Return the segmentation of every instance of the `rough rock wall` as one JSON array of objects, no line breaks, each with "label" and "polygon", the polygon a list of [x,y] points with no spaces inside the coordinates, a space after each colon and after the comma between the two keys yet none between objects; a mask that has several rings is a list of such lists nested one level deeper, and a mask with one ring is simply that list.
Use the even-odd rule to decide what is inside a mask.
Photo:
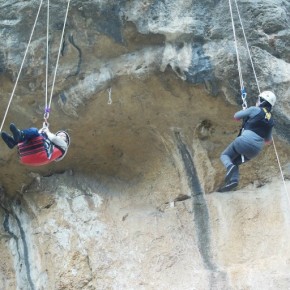
[{"label": "rough rock wall", "polygon": [[[216,193],[209,195],[198,194],[181,176],[187,176],[181,169],[179,177],[172,167],[163,168],[163,174],[151,180],[149,191],[147,184],[130,184],[111,179],[107,182],[76,175],[71,172],[50,177],[38,177],[30,188],[24,192],[22,200],[9,205],[11,212],[3,212],[3,223],[6,233],[2,238],[1,250],[4,254],[1,263],[2,289],[289,289],[289,203],[281,190],[281,180],[276,180],[269,185],[258,188],[252,185],[242,190],[226,194]],[[287,181],[288,191],[290,187]]]},{"label": "rough rock wall", "polygon": [[[64,38],[49,122],[52,130],[67,129],[74,141],[64,161],[41,168],[29,168],[19,165],[16,154],[2,145],[0,154],[1,212],[1,232],[0,289],[289,289],[289,204],[280,179],[269,183],[279,171],[273,146],[267,147],[258,159],[242,166],[240,190],[226,195],[214,192],[225,175],[219,160],[220,153],[237,134],[239,125],[231,121],[234,110],[240,109],[239,83],[228,1],[149,1],[72,1]],[[287,171],[289,130],[289,1],[238,1],[252,53],[261,90],[272,88],[277,95],[275,141],[283,169]],[[0,42],[0,76],[2,105],[0,111],[3,117],[18,72],[40,1],[7,1],[0,1],[0,35],[6,41]],[[21,127],[41,126],[44,108],[46,11],[44,5],[4,128],[12,121]],[[67,1],[51,1],[49,82],[51,86]],[[250,105],[254,103],[258,92],[242,37],[241,29],[237,26],[242,68]]]}]

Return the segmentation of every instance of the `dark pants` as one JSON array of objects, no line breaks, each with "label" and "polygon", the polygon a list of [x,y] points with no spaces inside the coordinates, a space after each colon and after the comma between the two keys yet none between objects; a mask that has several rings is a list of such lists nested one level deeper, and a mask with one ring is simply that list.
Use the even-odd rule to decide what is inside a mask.
[{"label": "dark pants", "polygon": [[13,134],[13,137],[8,134],[5,132],[1,132],[1,136],[3,140],[7,145],[10,149],[14,148],[18,143],[28,141],[37,137],[40,136],[40,135],[37,128],[30,128],[20,131],[16,128],[14,124],[12,124],[11,126],[10,124],[10,129]]},{"label": "dark pants", "polygon": [[21,141],[21,142],[30,140],[31,139],[35,138],[39,136],[40,136],[40,135],[37,128],[30,128],[22,130],[23,135],[23,139],[19,141]]},{"label": "dark pants", "polygon": [[240,165],[244,162],[251,160],[244,155],[244,160],[242,160],[242,156],[241,153],[238,152],[235,147],[235,142],[232,142],[222,153],[220,157],[220,158],[222,162],[226,168],[230,165],[232,164],[237,165],[237,169],[233,174],[230,181],[235,181],[239,182],[239,165]]}]

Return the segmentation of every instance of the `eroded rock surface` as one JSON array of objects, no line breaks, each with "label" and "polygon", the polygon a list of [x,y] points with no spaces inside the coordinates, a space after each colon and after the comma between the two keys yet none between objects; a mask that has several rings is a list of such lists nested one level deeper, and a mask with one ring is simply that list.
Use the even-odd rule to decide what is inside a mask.
[{"label": "eroded rock surface", "polygon": [[[72,144],[64,161],[40,168],[30,168],[19,165],[16,151],[9,150],[2,142],[0,156],[0,195],[1,213],[0,250],[0,289],[289,289],[289,216],[290,204],[285,189],[289,188],[289,61],[289,2],[280,0],[270,1],[238,2],[261,90],[270,89],[277,93],[278,101],[274,111],[276,117],[275,146],[267,146],[258,158],[241,167],[241,181],[238,191],[223,195],[215,191],[224,177],[224,169],[219,160],[220,153],[238,133],[239,124],[232,121],[233,113],[241,108],[237,64],[228,1],[167,1],[123,1],[72,1],[64,36],[49,120],[51,131],[65,129],[71,134]],[[42,126],[45,102],[46,4],[44,3],[3,130],[7,131],[10,122],[15,122],[19,127]],[[3,117],[16,80],[38,8],[38,1],[7,1],[0,1],[0,36],[0,67],[1,103],[0,112]],[[49,68],[49,94],[51,88],[67,2],[50,1]],[[236,12],[233,5],[243,75],[248,94],[248,105],[254,105],[258,91]],[[286,180],[284,184],[280,177],[276,151]]]}]

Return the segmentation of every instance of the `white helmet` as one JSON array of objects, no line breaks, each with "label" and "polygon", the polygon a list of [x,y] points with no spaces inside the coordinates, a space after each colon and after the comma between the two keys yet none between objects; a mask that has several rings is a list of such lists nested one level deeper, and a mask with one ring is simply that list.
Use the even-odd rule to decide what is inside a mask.
[{"label": "white helmet", "polygon": [[60,135],[65,136],[65,142],[67,143],[67,147],[66,149],[60,157],[55,160],[55,161],[59,161],[63,159],[67,153],[69,145],[70,145],[70,138],[69,134],[65,131],[63,130],[61,130],[55,133],[56,136]]},{"label": "white helmet", "polygon": [[260,93],[259,98],[261,98],[265,100],[273,106],[274,106],[276,101],[276,97],[274,93],[270,91],[262,91],[264,92]]}]

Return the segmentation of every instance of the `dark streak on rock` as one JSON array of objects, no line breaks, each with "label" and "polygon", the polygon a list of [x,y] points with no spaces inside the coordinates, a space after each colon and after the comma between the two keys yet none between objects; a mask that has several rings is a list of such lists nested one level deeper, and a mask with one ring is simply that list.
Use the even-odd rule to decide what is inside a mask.
[{"label": "dark streak on rock", "polygon": [[63,93],[65,92],[63,92],[59,94],[59,96],[63,104],[66,104],[67,100],[67,98],[65,94]]},{"label": "dark streak on rock", "polygon": [[178,148],[180,152],[185,168],[188,180],[188,183],[191,190],[191,195],[193,200],[193,204],[194,220],[196,224],[197,238],[198,238],[197,242],[199,250],[206,268],[215,272],[216,268],[212,260],[211,251],[210,234],[209,215],[207,205],[204,196],[197,174],[191,155],[188,149],[184,143],[183,143],[179,132],[175,132],[175,136],[177,141]]},{"label": "dark streak on rock", "polygon": [[194,166],[193,160],[189,151],[185,144],[183,143],[179,132],[175,132],[175,136],[177,141],[177,145],[180,152],[188,179],[189,186],[191,191],[191,197],[193,201],[193,207],[194,221],[196,225],[197,243],[198,247],[206,269],[210,270],[209,281],[209,289],[227,289],[228,285],[227,276],[225,272],[219,271],[213,260],[211,248],[211,239],[209,219],[209,214],[205,197],[198,178],[196,170]]},{"label": "dark streak on rock", "polygon": [[66,46],[65,35],[64,35],[61,49],[61,55],[64,56],[64,51]]},{"label": "dark streak on rock", "polygon": [[8,233],[10,237],[11,237],[15,240],[16,244],[17,251],[19,260],[20,258],[19,245],[19,241],[17,236],[10,230],[9,223],[9,214],[8,210],[2,207],[5,212],[4,220],[3,223],[3,227],[5,231],[6,232]]},{"label": "dark streak on rock", "polygon": [[69,75],[65,78],[68,79],[70,77],[78,75],[80,72],[82,60],[82,52],[80,48],[76,45],[72,34],[68,37],[69,42],[76,48],[78,52],[78,57],[79,55],[78,60],[77,68],[75,72],[75,73]]},{"label": "dark streak on rock", "polygon": [[[29,256],[25,233],[23,229],[20,221],[16,214],[13,214],[9,212],[6,208],[1,205],[2,209],[4,210],[5,214],[3,225],[4,229],[15,241],[19,259],[20,261],[21,259],[19,244],[19,240],[23,241],[22,242],[23,250],[23,257],[24,263],[26,267],[27,280],[28,280],[30,287],[31,290],[32,290],[36,289],[32,281],[30,269]],[[16,220],[20,233],[20,238],[10,230],[9,223],[9,219],[11,216]]]},{"label": "dark streak on rock", "polygon": [[28,247],[27,245],[25,233],[23,229],[20,221],[16,214],[14,216],[15,218],[20,231],[20,235],[23,245],[23,257],[26,268],[27,276],[28,281],[32,290],[36,289],[35,288],[31,278],[31,274],[30,267],[29,258]]}]

